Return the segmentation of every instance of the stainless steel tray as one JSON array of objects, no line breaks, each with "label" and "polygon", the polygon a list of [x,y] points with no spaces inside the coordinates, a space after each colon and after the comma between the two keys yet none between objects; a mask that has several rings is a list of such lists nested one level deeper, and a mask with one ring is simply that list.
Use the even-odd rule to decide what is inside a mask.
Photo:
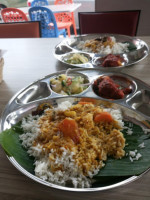
[{"label": "stainless steel tray", "polygon": [[[65,71],[61,71],[47,76],[34,82],[28,86],[17,93],[10,101],[6,106],[1,119],[1,129],[2,131],[6,129],[11,127],[11,126],[19,121],[25,116],[30,113],[37,108],[37,106],[43,102],[49,102],[53,105],[57,105],[60,98],[64,100],[70,98],[77,100],[77,98],[86,97],[94,98],[98,99],[103,102],[108,101],[114,104],[118,104],[116,105],[123,110],[124,110],[125,116],[129,116],[131,120],[136,121],[146,127],[145,123],[150,122],[150,86],[139,80],[138,79],[123,73],[112,73],[114,72],[104,73],[97,69],[91,69],[88,68],[84,69],[74,69],[70,70],[69,74],[82,75],[82,73],[84,77],[88,77],[88,79],[91,84],[87,89],[87,90],[80,94],[71,97],[63,96],[52,91],[50,84],[50,79],[60,74],[65,73]],[[92,85],[93,81],[98,77],[103,75],[114,76],[122,77],[130,81],[133,90],[131,94],[127,95],[124,99],[116,100],[107,100],[98,96],[93,92]],[[55,188],[71,191],[98,191],[111,189],[131,182],[141,177],[145,172],[139,176],[133,176],[117,182],[111,185],[104,186],[100,187],[86,188],[82,189],[78,188],[73,188],[60,186],[55,184],[44,181],[30,173],[20,166],[17,162],[13,157],[7,157],[13,165],[24,174],[34,180],[42,184]]]},{"label": "stainless steel tray", "polygon": [[[71,67],[91,68],[98,68],[102,70],[109,71],[113,71],[122,70],[124,67],[133,65],[134,64],[139,62],[145,58],[148,54],[149,52],[149,48],[147,44],[143,41],[135,37],[131,37],[123,35],[119,35],[115,34],[114,35],[110,34],[100,34],[98,35],[92,34],[90,35],[83,35],[69,39],[64,40],[56,46],[53,53],[56,58],[57,59],[61,62]],[[78,50],[76,47],[79,43],[79,42],[88,40],[100,37],[104,37],[105,36],[113,36],[115,37],[117,42],[123,42],[127,41],[132,43],[138,48],[135,50],[131,51],[127,53],[120,54],[126,61],[122,66],[118,67],[103,67],[96,62],[97,59],[103,57],[104,55],[92,53],[88,53],[83,51]],[[65,58],[71,56],[69,55],[73,53],[81,53],[85,54],[85,56],[89,57],[89,62],[84,64],[69,64],[65,62]]]}]

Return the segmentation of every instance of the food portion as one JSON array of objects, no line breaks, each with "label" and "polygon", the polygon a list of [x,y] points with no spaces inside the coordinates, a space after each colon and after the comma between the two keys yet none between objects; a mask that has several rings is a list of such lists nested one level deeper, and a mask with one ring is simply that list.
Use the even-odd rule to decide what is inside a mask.
[{"label": "food portion", "polygon": [[98,60],[101,65],[101,66],[106,67],[114,67],[123,66],[123,65],[125,62],[124,58],[119,55],[108,54],[107,56],[100,58]]},{"label": "food portion", "polygon": [[125,42],[126,43],[117,42],[115,37],[111,36],[105,36],[107,37],[102,37],[89,40],[84,41],[80,41],[78,45],[75,47],[79,50],[85,51],[86,52],[102,54],[119,54],[127,52],[129,52],[128,46],[129,48],[129,43]]},{"label": "food portion", "polygon": [[117,84],[108,76],[102,76],[100,77],[96,80],[94,81],[93,88],[94,92],[98,95],[104,98],[111,99],[121,99],[125,97],[125,95],[130,94],[132,92],[132,88],[130,88],[130,86],[126,88],[122,87],[121,85]]},{"label": "food portion", "polygon": [[60,185],[68,185],[82,188],[91,187],[95,175],[99,173],[100,169],[107,165],[107,160],[109,156],[115,159],[120,159],[124,157],[125,153],[124,149],[125,145],[125,139],[123,134],[121,131],[123,127],[122,117],[120,110],[111,108],[105,108],[102,106],[95,105],[91,102],[82,101],[74,105],[67,101],[58,104],[58,108],[47,108],[42,115],[35,115],[37,116],[30,115],[22,120],[22,127],[24,131],[24,134],[20,135],[20,140],[22,141],[22,145],[26,148],[29,155],[35,157],[35,175],[44,180]]},{"label": "food portion", "polygon": [[[150,145],[150,131],[148,122],[143,121],[143,117],[132,111],[106,101],[88,98],[67,98],[56,99],[49,102],[43,103],[33,112],[14,125],[9,129],[4,130],[0,135],[0,143],[3,148],[9,157],[15,159],[15,166],[22,171],[26,176],[27,172],[32,173],[32,178],[37,181],[36,176],[45,181],[41,183],[51,186],[54,183],[53,187],[59,188],[58,184],[67,187],[84,188],[88,188],[90,187],[100,189],[105,185],[106,187],[116,183],[120,183],[124,180],[128,180],[129,177],[134,175],[139,176],[150,167],[149,149]],[[14,122],[14,114],[9,122]],[[56,107],[52,107],[53,103],[59,105]],[[130,121],[133,118],[134,123]],[[75,191],[81,191],[79,188]],[[123,116],[125,113],[125,121]],[[20,118],[20,115],[17,120],[17,122]]]},{"label": "food portion", "polygon": [[70,64],[83,64],[89,62],[89,59],[87,57],[82,54],[78,53],[76,53],[72,54],[69,58],[63,60],[67,63]]},{"label": "food portion", "polygon": [[87,80],[84,80],[86,79],[78,75],[71,76],[64,74],[62,74],[50,80],[50,85],[53,91],[60,94],[65,95],[69,95],[78,94],[82,92],[86,89],[87,89],[88,85],[87,87]]}]

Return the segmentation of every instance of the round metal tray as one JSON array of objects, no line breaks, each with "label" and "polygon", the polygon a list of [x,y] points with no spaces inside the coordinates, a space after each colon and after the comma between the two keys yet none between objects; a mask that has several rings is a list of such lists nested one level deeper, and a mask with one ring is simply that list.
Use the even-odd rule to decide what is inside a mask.
[{"label": "round metal tray", "polygon": [[[84,97],[95,98],[103,102],[108,101],[113,104],[116,104],[118,108],[122,109],[125,113],[124,117],[130,117],[131,121],[135,122],[135,119],[141,126],[141,124],[147,127],[143,122],[147,121],[150,122],[150,114],[148,110],[150,109],[150,87],[143,82],[133,77],[126,74],[120,73],[112,73],[114,72],[104,73],[97,69],[91,69],[85,68],[87,69],[72,69],[69,73],[77,75],[80,74],[84,74],[82,75],[88,78],[91,84],[86,91],[80,94],[69,97],[63,96],[54,92],[50,86],[50,79],[58,75],[65,73],[65,71],[61,71],[47,76],[31,84],[17,93],[10,101],[6,106],[1,119],[1,131],[5,130],[9,128],[14,124],[21,120],[22,118],[36,109],[38,105],[44,102],[49,102],[54,106],[58,104],[60,99],[65,100],[72,99],[76,101],[79,97],[79,99]],[[105,99],[101,97],[94,93],[92,86],[93,81],[102,75],[121,77],[121,81],[122,80],[127,80],[131,83],[132,87],[132,93],[126,96],[122,99],[116,100]],[[106,190],[118,187],[131,182],[141,177],[145,173],[149,170],[149,169],[138,176],[134,176],[128,177],[122,180],[120,180],[112,184],[99,187],[85,188],[84,189],[78,188],[65,187],[54,184],[43,180],[35,176],[27,171],[12,157],[7,156],[11,163],[20,171],[27,176],[36,181],[47,186],[59,189],[70,191],[86,192],[91,191],[99,191]],[[116,80],[120,81],[120,79]]]},{"label": "round metal tray", "polygon": [[[83,35],[69,39],[64,40],[56,46],[53,53],[56,58],[57,59],[61,62],[71,67],[90,68],[98,68],[104,71],[119,71],[123,69],[125,67],[130,66],[139,62],[145,58],[148,54],[149,52],[149,48],[147,44],[143,41],[135,37],[125,36],[126,35],[108,34],[100,34],[98,35],[93,34],[89,35]],[[136,50],[131,51],[120,54],[120,56],[124,58],[126,62],[124,62],[122,66],[116,67],[104,67],[100,64],[102,63],[97,63],[97,59],[100,58],[104,57],[106,55],[103,55],[96,53],[82,51],[77,49],[77,45],[82,41],[93,39],[100,37],[104,37],[107,36],[111,36],[115,37],[117,42],[127,42],[127,41],[135,45],[136,46]],[[80,53],[84,54],[89,57],[89,62],[88,62],[84,64],[69,64],[65,61],[67,57],[74,53]]]}]

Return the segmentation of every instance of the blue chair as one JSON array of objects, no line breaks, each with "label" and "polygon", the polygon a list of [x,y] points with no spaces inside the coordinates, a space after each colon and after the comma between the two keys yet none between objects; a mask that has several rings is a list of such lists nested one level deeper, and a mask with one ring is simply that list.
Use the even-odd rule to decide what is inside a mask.
[{"label": "blue chair", "polygon": [[31,2],[31,7],[38,6],[44,6],[49,5],[49,4],[47,0],[35,0]]},{"label": "blue chair", "polygon": [[49,9],[45,7],[31,7],[29,10],[29,14],[31,21],[40,21],[41,23],[41,37],[45,38],[52,37],[59,37],[59,35],[63,34],[64,37],[66,37],[66,30],[64,29],[58,29],[55,17],[52,11]]}]

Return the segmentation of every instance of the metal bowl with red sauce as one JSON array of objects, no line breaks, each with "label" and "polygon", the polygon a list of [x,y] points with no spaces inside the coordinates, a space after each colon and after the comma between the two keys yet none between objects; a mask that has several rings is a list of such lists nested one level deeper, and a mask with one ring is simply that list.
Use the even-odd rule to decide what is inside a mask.
[{"label": "metal bowl with red sauce", "polygon": [[102,62],[102,66],[105,67],[113,67],[122,66],[125,61],[125,59],[119,55],[108,54],[107,56],[100,58],[100,59]]},{"label": "metal bowl with red sauce", "polygon": [[119,70],[117,69],[122,68],[126,66],[127,66],[128,62],[128,60],[126,56],[127,55],[122,54],[124,55],[119,55],[109,54],[103,57],[97,57],[93,59],[93,65],[97,67],[99,67],[105,69],[109,69],[110,67],[110,70],[117,68],[115,69]]},{"label": "metal bowl with red sauce", "polygon": [[115,100],[122,99],[126,97],[128,95],[134,92],[134,87],[132,81],[131,81],[124,77],[118,76],[112,75],[114,76],[106,76],[104,75],[99,77],[94,81],[93,86],[93,91],[99,96],[103,98]]}]

